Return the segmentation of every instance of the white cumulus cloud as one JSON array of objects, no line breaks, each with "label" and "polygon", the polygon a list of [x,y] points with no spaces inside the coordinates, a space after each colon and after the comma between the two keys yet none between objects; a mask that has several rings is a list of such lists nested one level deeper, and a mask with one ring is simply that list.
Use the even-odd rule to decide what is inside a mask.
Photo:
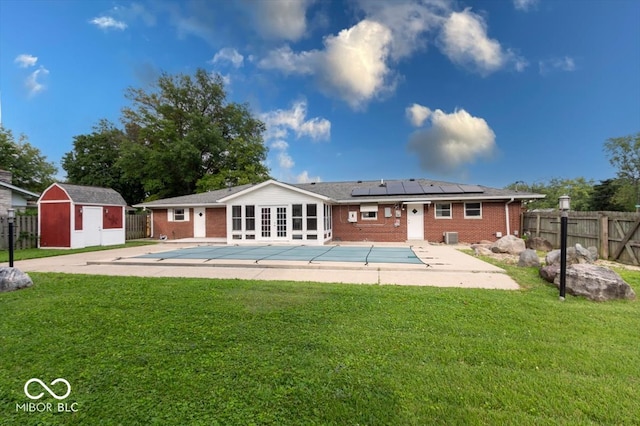
[{"label": "white cumulus cloud", "polygon": [[329,94],[341,98],[353,108],[358,108],[373,98],[394,88],[394,83],[389,79],[391,71],[387,64],[392,37],[391,32],[387,27],[375,21],[363,20],[351,28],[340,31],[337,35],[327,36],[324,40],[324,49],[299,52],[293,52],[289,46],[282,47],[271,52],[257,64],[264,69],[276,69],[288,74],[310,74],[315,76],[322,90]]},{"label": "white cumulus cloud", "polygon": [[25,85],[28,90],[29,96],[34,96],[42,91],[47,87],[40,81],[49,74],[49,71],[45,68],[41,66],[40,68],[34,71],[27,77],[25,81]]},{"label": "white cumulus cloud", "polygon": [[261,35],[267,38],[281,40],[297,41],[305,35],[307,28],[307,20],[306,15],[308,7],[314,2],[311,0],[254,0],[248,2],[256,28]]},{"label": "white cumulus cloud", "polygon": [[432,113],[430,109],[424,106],[415,103],[405,109],[407,117],[410,121],[413,126],[417,127],[422,126]]},{"label": "white cumulus cloud", "polygon": [[327,140],[330,136],[331,124],[329,120],[318,117],[307,119],[307,106],[306,101],[296,101],[290,109],[286,110],[278,109],[264,114],[260,117],[265,123],[267,127],[266,138],[270,140],[277,139],[281,139],[287,136],[289,132],[293,132],[297,138],[306,136],[316,140]]},{"label": "white cumulus cloud", "polygon": [[508,63],[513,63],[516,70],[521,71],[527,63],[512,51],[503,49],[498,41],[488,37],[486,23],[482,17],[472,12],[468,8],[460,12],[453,12],[445,22],[440,33],[440,47],[444,54],[455,64],[476,71],[482,75],[486,75],[505,67]]},{"label": "white cumulus cloud", "polygon": [[298,183],[303,183],[320,182],[322,181],[319,175],[314,177],[308,175],[310,174],[306,170],[295,176],[295,182]]},{"label": "white cumulus cloud", "polygon": [[425,106],[423,112],[429,111],[425,120],[430,121],[430,126],[418,130],[411,135],[407,146],[408,150],[416,155],[423,170],[438,172],[444,174],[449,174],[455,171],[465,164],[471,163],[481,157],[489,157],[494,151],[496,147],[495,140],[495,134],[484,119],[470,115],[467,111],[461,109],[448,114],[438,109],[433,111]]},{"label": "white cumulus cloud", "polygon": [[102,16],[93,18],[90,22],[95,25],[99,28],[105,30],[112,29],[123,30],[127,28],[127,24],[123,21],[119,21],[109,16]]},{"label": "white cumulus cloud", "polygon": [[513,0],[513,3],[516,10],[527,11],[533,8],[537,5],[538,1],[539,0]]},{"label": "white cumulus cloud", "polygon": [[37,62],[38,58],[32,55],[28,54],[20,54],[15,58],[14,62],[18,64],[19,67],[24,68],[30,67],[35,65]]},{"label": "white cumulus cloud", "polygon": [[280,152],[277,157],[278,159],[278,164],[280,168],[287,170],[292,168],[296,164],[295,163],[290,155],[286,152]]},{"label": "white cumulus cloud", "polygon": [[214,64],[222,62],[226,62],[230,63],[233,67],[238,68],[243,66],[244,57],[237,50],[233,48],[225,47],[227,48],[223,48],[216,53],[211,61]]}]

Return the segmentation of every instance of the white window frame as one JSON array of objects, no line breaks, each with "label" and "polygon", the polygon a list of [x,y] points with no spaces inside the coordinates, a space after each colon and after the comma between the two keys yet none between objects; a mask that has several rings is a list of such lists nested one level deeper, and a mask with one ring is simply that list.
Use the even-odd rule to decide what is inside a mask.
[{"label": "white window frame", "polygon": [[[190,219],[189,212],[190,214],[190,209],[188,208],[172,208],[168,209],[168,221],[171,222],[188,222]],[[183,210],[183,215],[182,213],[183,218],[181,219],[176,219],[176,218],[177,213],[175,212],[179,210]]]},{"label": "white window frame", "polygon": [[361,220],[368,221],[373,221],[378,219],[378,210],[379,208],[377,204],[361,204],[360,206]]},{"label": "white window frame", "polygon": [[[482,219],[482,202],[465,202],[464,205],[464,215],[465,219]],[[478,204],[479,206],[478,211],[479,209],[479,214],[477,215],[468,215],[467,210],[467,205],[469,204]],[[476,210],[475,208],[472,210]]]},{"label": "white window frame", "polygon": [[[435,204],[434,209],[434,215],[435,219],[451,219],[453,218],[453,214],[452,203],[448,202],[450,203],[433,203]],[[438,214],[439,210],[437,207],[441,205],[448,205],[449,207],[449,216],[443,216]]]}]

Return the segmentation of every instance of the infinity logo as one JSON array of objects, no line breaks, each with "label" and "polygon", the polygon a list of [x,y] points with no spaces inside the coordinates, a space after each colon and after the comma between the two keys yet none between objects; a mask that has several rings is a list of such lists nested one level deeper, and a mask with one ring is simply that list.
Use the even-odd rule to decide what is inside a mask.
[{"label": "infinity logo", "polygon": [[24,388],[24,392],[26,396],[33,400],[41,399],[44,394],[44,392],[34,396],[30,394],[28,390],[28,386],[33,382],[40,384],[51,396],[59,400],[65,399],[71,392],[71,387],[68,381],[62,378],[58,378],[51,382],[52,386],[60,382],[66,384],[67,388],[67,392],[63,396],[59,396],[55,393],[43,382],[39,379],[35,378],[32,378],[25,383]]}]

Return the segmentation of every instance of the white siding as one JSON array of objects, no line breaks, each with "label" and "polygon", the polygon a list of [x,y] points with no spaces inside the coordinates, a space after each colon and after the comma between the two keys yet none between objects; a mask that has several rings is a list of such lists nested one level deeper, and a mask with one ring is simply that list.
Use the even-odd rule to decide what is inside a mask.
[{"label": "white siding", "polygon": [[276,185],[267,185],[267,186],[228,201],[228,205],[287,205],[303,203],[319,203],[323,201],[321,199],[292,190],[287,189]]}]

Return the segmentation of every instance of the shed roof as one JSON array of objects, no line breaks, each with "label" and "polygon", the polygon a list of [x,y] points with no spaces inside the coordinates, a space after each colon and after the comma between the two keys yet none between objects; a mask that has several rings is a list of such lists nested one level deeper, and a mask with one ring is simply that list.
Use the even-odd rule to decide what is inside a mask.
[{"label": "shed roof", "polygon": [[114,190],[115,189],[91,186],[85,186],[63,183],[56,183],[56,185],[63,189],[69,196],[74,203],[81,204],[117,205],[126,206],[126,202],[120,194]]}]

